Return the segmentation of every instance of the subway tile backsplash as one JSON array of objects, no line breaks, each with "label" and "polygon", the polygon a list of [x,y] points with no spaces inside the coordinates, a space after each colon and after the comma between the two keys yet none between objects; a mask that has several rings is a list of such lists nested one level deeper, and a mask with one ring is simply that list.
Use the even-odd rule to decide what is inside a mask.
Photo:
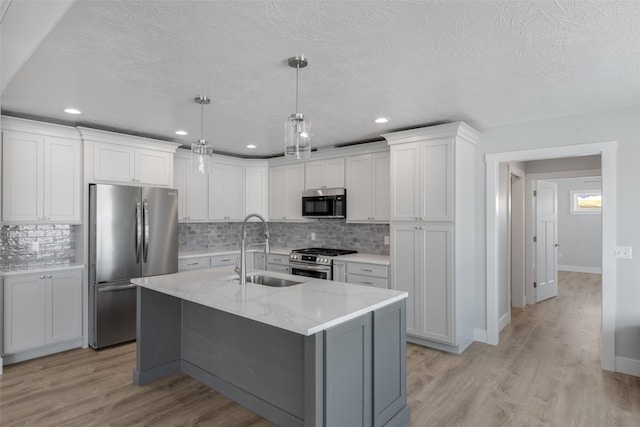
[{"label": "subway tile backsplash", "polygon": [[[81,225],[53,224],[40,225],[5,225],[0,227],[0,270],[19,270],[72,264],[76,262],[76,252],[81,231]],[[33,250],[32,242],[37,242],[39,247],[37,252]]]},{"label": "subway tile backsplash", "polygon": [[[389,246],[384,244],[384,237],[389,235],[389,224],[349,224],[342,220],[331,219],[302,223],[287,223],[269,222],[270,242],[272,246],[292,249],[310,247],[324,247],[355,250],[361,253],[389,255]],[[194,223],[192,224],[179,224],[179,251],[239,249],[241,234],[241,223]],[[247,244],[263,242],[263,227],[261,223],[247,223]],[[311,233],[315,233],[315,240],[311,240]]]}]

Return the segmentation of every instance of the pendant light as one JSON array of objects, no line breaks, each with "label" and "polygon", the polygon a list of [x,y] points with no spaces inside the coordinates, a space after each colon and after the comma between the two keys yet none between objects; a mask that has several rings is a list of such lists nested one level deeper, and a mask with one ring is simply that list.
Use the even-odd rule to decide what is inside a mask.
[{"label": "pendant light", "polygon": [[210,104],[210,99],[205,96],[198,96],[193,100],[201,106],[201,139],[194,141],[191,146],[192,155],[191,158],[192,171],[197,171],[204,174],[209,173],[213,158],[213,147],[205,141],[204,130],[204,105]]},{"label": "pendant light", "polygon": [[309,120],[305,118],[304,114],[298,112],[299,78],[299,69],[307,66],[309,61],[303,56],[296,56],[288,59],[288,65],[293,68],[296,68],[296,108],[295,113],[290,115],[285,123],[284,153],[285,157],[291,158],[302,159],[309,158],[311,153],[311,147],[310,143],[311,135],[311,128]]}]

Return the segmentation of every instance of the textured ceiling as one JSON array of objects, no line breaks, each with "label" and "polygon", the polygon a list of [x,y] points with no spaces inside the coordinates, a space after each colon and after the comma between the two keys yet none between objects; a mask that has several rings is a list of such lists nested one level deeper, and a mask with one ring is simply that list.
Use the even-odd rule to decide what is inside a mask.
[{"label": "textured ceiling", "polygon": [[[243,155],[275,155],[281,153],[285,118],[295,110],[295,71],[286,65],[286,58],[302,53],[309,58],[309,67],[300,70],[300,110],[313,121],[313,147],[336,145],[379,138],[380,133],[440,122],[462,120],[481,131],[493,126],[640,104],[640,2],[539,2],[387,1],[76,1],[1,94],[3,113],[72,122],[75,118],[61,111],[71,105],[83,111],[75,123],[158,137],[188,144],[200,135],[199,108],[192,98],[203,93],[214,99],[205,109],[206,136],[218,151]],[[389,124],[377,125],[370,121],[379,115],[391,118]],[[173,133],[178,129],[186,129],[190,136],[178,137]],[[253,142],[258,148],[250,152],[245,146]]]}]

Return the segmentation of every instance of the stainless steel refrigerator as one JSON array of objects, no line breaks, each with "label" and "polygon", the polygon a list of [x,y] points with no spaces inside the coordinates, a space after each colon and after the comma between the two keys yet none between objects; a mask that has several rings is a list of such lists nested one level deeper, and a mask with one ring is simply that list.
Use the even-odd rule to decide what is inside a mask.
[{"label": "stainless steel refrigerator", "polygon": [[89,190],[89,324],[89,345],[96,349],[136,339],[136,286],[129,283],[131,278],[178,272],[178,240],[177,236],[178,206],[178,191],[173,189],[96,184],[91,184]]}]

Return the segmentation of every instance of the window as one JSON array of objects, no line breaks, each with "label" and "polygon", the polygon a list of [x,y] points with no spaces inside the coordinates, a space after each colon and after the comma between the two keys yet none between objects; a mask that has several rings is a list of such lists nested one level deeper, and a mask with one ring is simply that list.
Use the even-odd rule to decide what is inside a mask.
[{"label": "window", "polygon": [[570,192],[570,198],[571,202],[570,209],[570,214],[600,214],[602,206],[602,197],[601,190],[575,190]]}]

